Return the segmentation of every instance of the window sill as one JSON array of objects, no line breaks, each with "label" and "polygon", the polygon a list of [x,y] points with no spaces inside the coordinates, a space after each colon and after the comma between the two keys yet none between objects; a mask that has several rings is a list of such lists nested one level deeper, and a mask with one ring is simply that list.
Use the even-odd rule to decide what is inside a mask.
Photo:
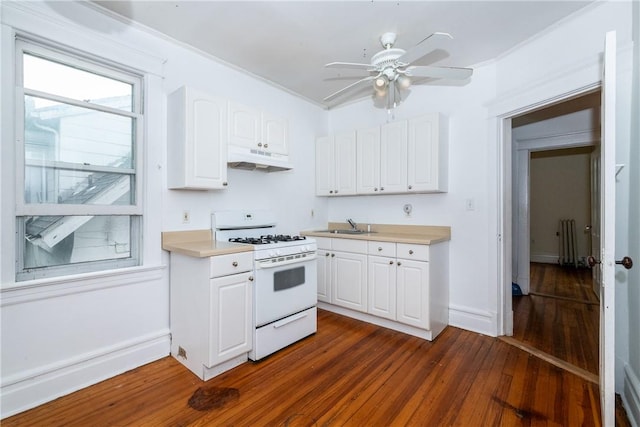
[{"label": "window sill", "polygon": [[139,266],[72,275],[41,279],[16,282],[3,283],[0,288],[1,302],[2,306],[20,302],[29,296],[29,299],[38,299],[38,295],[49,297],[64,294],[75,293],[113,287],[130,285],[144,281],[159,280],[163,277],[163,271],[168,267],[164,265],[152,265],[150,266]]}]

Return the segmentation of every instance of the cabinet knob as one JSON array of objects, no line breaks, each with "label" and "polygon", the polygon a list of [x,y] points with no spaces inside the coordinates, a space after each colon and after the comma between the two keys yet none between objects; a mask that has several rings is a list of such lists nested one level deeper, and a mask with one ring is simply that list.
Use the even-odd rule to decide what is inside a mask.
[{"label": "cabinet knob", "polygon": [[384,191],[384,187],[380,187],[380,191]]},{"label": "cabinet knob", "polygon": [[260,142],[258,142],[257,145],[258,147],[262,147],[262,143]]},{"label": "cabinet knob", "polygon": [[335,254],[331,254],[331,257],[335,257]]},{"label": "cabinet knob", "polygon": [[264,148],[268,148],[268,144],[266,142],[264,145]]},{"label": "cabinet knob", "polygon": [[333,194],[333,190],[331,190],[330,189],[329,194]]},{"label": "cabinet knob", "polygon": [[412,185],[409,185],[408,188],[410,191],[412,189]]},{"label": "cabinet knob", "polygon": [[232,266],[235,267],[239,266],[238,265],[238,263],[239,262],[236,261],[232,262]]},{"label": "cabinet knob", "polygon": [[378,251],[382,251],[382,247],[378,247]]},{"label": "cabinet knob", "polygon": [[391,260],[389,262],[390,265],[393,265],[394,262]]},{"label": "cabinet knob", "polygon": [[330,253],[326,253],[325,255],[326,257],[330,256]]},{"label": "cabinet knob", "polygon": [[398,261],[397,264],[399,266],[401,266],[401,262]]},{"label": "cabinet knob", "polygon": [[374,191],[378,191],[378,188],[376,187],[374,187]]},{"label": "cabinet knob", "polygon": [[409,254],[411,255],[415,252],[413,250],[409,250]]},{"label": "cabinet knob", "polygon": [[338,190],[335,190],[335,194],[339,193],[338,192]]},{"label": "cabinet knob", "polygon": [[253,276],[249,276],[248,280],[252,282],[253,280],[254,282],[254,277]]},{"label": "cabinet knob", "polygon": [[222,185],[224,186],[228,186],[228,182],[223,182]]}]

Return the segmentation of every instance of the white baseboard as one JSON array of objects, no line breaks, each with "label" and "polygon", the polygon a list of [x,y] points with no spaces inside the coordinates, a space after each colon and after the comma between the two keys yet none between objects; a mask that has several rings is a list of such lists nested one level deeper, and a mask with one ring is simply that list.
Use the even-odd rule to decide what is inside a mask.
[{"label": "white baseboard", "polygon": [[530,261],[532,262],[539,263],[554,264],[558,264],[559,258],[558,260],[558,255],[554,255],[534,254],[530,254]]},{"label": "white baseboard", "polygon": [[496,337],[498,334],[497,317],[496,313],[487,311],[478,310],[473,308],[455,305],[449,305],[449,325],[490,336]]},{"label": "white baseboard", "polygon": [[629,365],[626,365],[624,369],[625,376],[624,379],[624,391],[622,397],[625,409],[630,422],[633,427],[637,427],[640,426],[640,381]]},{"label": "white baseboard", "polygon": [[170,335],[169,330],[162,330],[152,336],[141,337],[137,342],[128,342],[126,346],[113,346],[105,349],[97,354],[93,353],[58,365],[45,372],[40,372],[36,375],[21,374],[21,378],[8,381],[3,381],[0,399],[0,419],[19,413],[55,399],[169,355],[170,351]]}]

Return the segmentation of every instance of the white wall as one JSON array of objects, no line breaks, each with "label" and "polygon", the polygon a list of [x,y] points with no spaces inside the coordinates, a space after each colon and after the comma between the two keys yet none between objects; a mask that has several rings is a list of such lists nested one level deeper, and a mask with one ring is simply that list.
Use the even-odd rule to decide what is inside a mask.
[{"label": "white wall", "polygon": [[[110,18],[79,2],[2,2],[2,123],[13,123],[13,78],[12,71],[13,30],[22,31],[100,56],[146,72],[145,101],[146,105],[143,266],[116,272],[88,274],[40,281],[14,283],[14,179],[14,160],[11,126],[2,126],[2,221],[0,225],[1,262],[2,418],[169,354],[169,321],[168,254],[161,250],[160,234],[163,230],[210,229],[210,214],[216,210],[259,208],[274,210],[279,217],[279,232],[294,233],[326,224],[326,201],[314,197],[314,137],[327,131],[327,113],[323,109],[193,51]],[[207,192],[167,190],[166,185],[166,95],[184,84],[269,111],[289,119],[290,147],[294,167],[292,171],[268,174],[230,169],[228,190]],[[182,210],[190,211],[190,224],[182,224]]]},{"label": "white wall", "polygon": [[626,166],[630,184],[628,217],[629,221],[628,237],[629,241],[628,253],[619,252],[617,257],[628,255],[634,260],[635,264],[632,270],[620,272],[627,277],[626,289],[628,293],[626,297],[627,308],[626,319],[630,327],[621,333],[628,335],[616,338],[628,342],[629,351],[627,364],[624,368],[624,391],[622,395],[630,418],[634,421],[636,426],[640,424],[640,328],[636,327],[640,324],[640,249],[640,182],[640,119],[640,62],[640,2],[636,1],[632,10],[634,47],[632,90],[632,100],[630,114],[632,118],[630,125],[630,142],[628,162]]},{"label": "white wall", "polygon": [[531,153],[530,172],[530,257],[532,261],[556,264],[564,254],[560,252],[559,221],[563,219],[575,219],[575,261],[586,261],[586,257],[591,254],[590,239],[585,227],[591,224],[590,172],[590,149],[580,149],[559,150]]}]

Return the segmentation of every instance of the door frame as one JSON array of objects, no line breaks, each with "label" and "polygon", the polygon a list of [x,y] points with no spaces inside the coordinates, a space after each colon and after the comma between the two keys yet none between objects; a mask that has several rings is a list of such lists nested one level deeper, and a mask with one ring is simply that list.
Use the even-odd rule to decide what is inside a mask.
[{"label": "door frame", "polygon": [[578,88],[560,93],[542,100],[531,102],[525,101],[517,107],[496,115],[498,131],[497,163],[498,161],[497,206],[498,231],[497,236],[498,300],[498,335],[513,336],[513,329],[512,282],[513,276],[513,241],[515,234],[513,218],[512,198],[513,192],[512,186],[513,180],[513,153],[515,149],[513,144],[511,118],[572,99],[600,89],[602,84],[599,80]]},{"label": "door frame", "polygon": [[[513,172],[512,178],[513,192],[512,214],[516,211],[513,217],[513,239],[514,247],[512,268],[515,270],[512,275],[512,280],[519,285],[525,295],[529,294],[530,288],[530,278],[529,265],[531,261],[530,248],[530,182],[528,178],[530,173],[530,159],[533,152],[585,147],[593,147],[599,144],[600,136],[596,129],[587,129],[583,131],[537,137],[525,140],[512,139],[512,148],[513,152],[511,168]],[[553,104],[565,102],[561,100]]]}]

